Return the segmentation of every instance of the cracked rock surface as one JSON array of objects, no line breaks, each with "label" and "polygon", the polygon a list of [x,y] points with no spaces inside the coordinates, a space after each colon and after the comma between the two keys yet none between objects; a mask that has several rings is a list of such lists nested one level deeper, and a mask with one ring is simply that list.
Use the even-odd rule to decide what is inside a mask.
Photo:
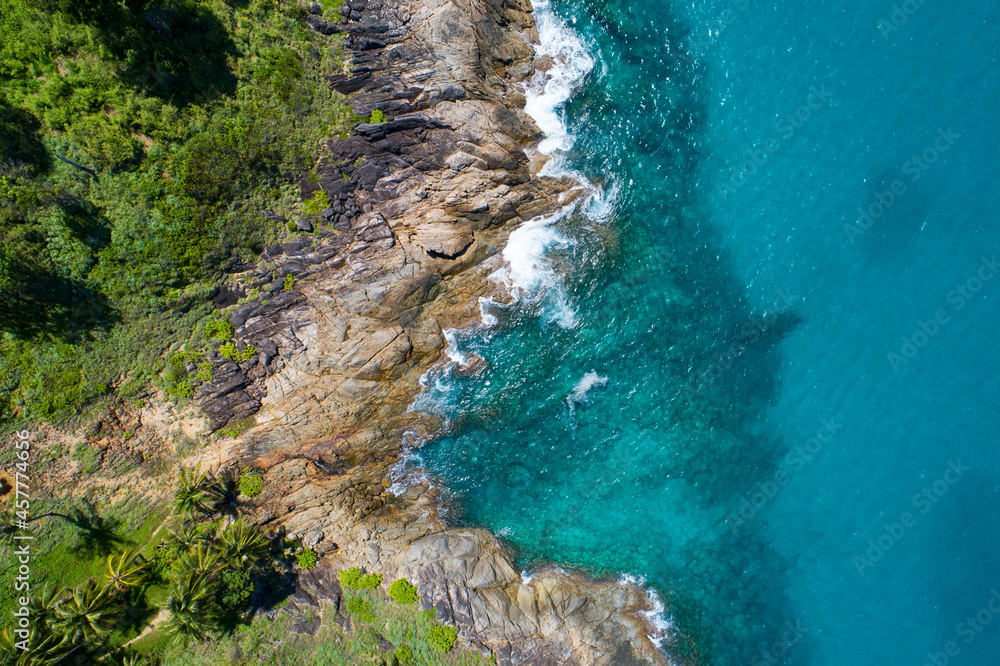
[{"label": "cracked rock surface", "polygon": [[[544,569],[525,582],[497,537],[482,529],[447,529],[438,516],[442,501],[432,484],[415,480],[397,496],[389,492],[404,441],[420,444],[442,426],[432,416],[406,411],[420,389],[419,377],[443,356],[445,328],[465,326],[479,318],[479,298],[493,290],[486,276],[501,265],[499,254],[511,230],[523,221],[557,209],[579,193],[574,183],[537,176],[539,129],[527,115],[518,83],[535,71],[531,42],[538,40],[528,0],[344,0],[340,16],[309,15],[309,26],[322,33],[344,32],[353,65],[350,73],[328,76],[331,86],[349,97],[358,116],[381,110],[385,122],[359,124],[349,137],[329,140],[311,178],[300,181],[304,199],[323,189],[331,203],[319,216],[295,224],[314,231],[266,248],[258,264],[238,267],[235,278],[257,297],[230,312],[238,346],[257,348],[247,361],[218,363],[213,381],[203,386],[197,399],[213,430],[252,416],[256,424],[209,464],[215,468],[255,466],[265,471],[265,490],[257,500],[259,524],[295,534],[321,554],[337,553],[336,562],[409,578],[418,586],[423,607],[436,607],[439,619],[456,623],[463,638],[494,651],[500,664],[659,664],[667,661],[646,636],[653,631],[641,612],[653,607],[639,588],[617,583],[600,583],[555,569]],[[320,596],[336,606],[340,596],[331,569],[321,567],[307,578],[296,604],[309,609]],[[233,302],[235,294],[219,294],[219,304]]]}]

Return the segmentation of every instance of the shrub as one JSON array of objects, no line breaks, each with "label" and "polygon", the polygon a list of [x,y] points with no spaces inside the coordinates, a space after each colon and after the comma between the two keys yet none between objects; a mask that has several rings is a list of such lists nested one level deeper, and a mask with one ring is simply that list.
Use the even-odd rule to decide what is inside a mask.
[{"label": "shrub", "polygon": [[382,574],[363,574],[358,567],[352,567],[339,573],[339,578],[342,585],[347,588],[372,590],[378,588],[382,581]]},{"label": "shrub", "polygon": [[263,488],[264,482],[260,473],[253,471],[243,471],[239,478],[239,486],[241,494],[249,498],[253,498],[260,494]]},{"label": "shrub", "polygon": [[419,598],[416,587],[409,582],[406,578],[402,578],[393,582],[388,589],[388,595],[398,603],[403,604],[411,604],[416,602]]},{"label": "shrub", "polygon": [[224,609],[232,611],[239,611],[245,609],[254,588],[249,572],[235,567],[225,568],[220,574],[218,582],[218,597],[219,605]]},{"label": "shrub", "polygon": [[313,216],[318,214],[330,205],[330,201],[329,197],[325,191],[321,189],[315,192],[312,199],[304,200],[302,207],[303,213],[308,216]]},{"label": "shrub", "polygon": [[379,109],[374,109],[371,113],[370,119],[370,123],[375,124],[379,124],[385,122],[386,119],[384,113]]},{"label": "shrub", "polygon": [[202,382],[209,382],[212,378],[214,365],[209,361],[200,363],[197,367],[197,371],[196,378]]},{"label": "shrub", "polygon": [[231,341],[220,346],[219,351],[220,355],[225,359],[240,362],[245,362],[254,356],[257,352],[257,347],[248,345],[241,350]]},{"label": "shrub", "polygon": [[205,333],[209,338],[213,338],[228,342],[232,337],[234,330],[233,325],[228,321],[223,319],[210,321],[205,324]]},{"label": "shrub", "polygon": [[303,569],[309,569],[316,565],[318,559],[316,553],[310,549],[303,549],[299,554],[297,558],[298,566]]},{"label": "shrub", "polygon": [[347,600],[346,605],[347,609],[354,618],[363,622],[374,622],[376,618],[373,612],[372,605],[366,600],[356,597],[352,597]]},{"label": "shrub", "polygon": [[287,230],[290,232],[296,232],[298,228],[296,223],[292,221],[288,221],[286,225]]},{"label": "shrub", "polygon": [[446,653],[451,651],[457,638],[457,629],[453,627],[437,624],[430,627],[428,634],[428,641],[432,649],[439,652]]},{"label": "shrub", "polygon": [[286,291],[292,290],[296,282],[295,276],[289,272],[284,278],[283,283],[283,289]]}]

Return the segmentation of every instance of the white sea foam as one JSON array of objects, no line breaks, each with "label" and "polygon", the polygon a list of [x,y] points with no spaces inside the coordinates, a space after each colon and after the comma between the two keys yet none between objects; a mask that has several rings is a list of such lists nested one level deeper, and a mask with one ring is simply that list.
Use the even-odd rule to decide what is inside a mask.
[{"label": "white sea foam", "polygon": [[562,107],[570,98],[576,88],[583,82],[594,66],[594,60],[579,35],[553,12],[547,0],[534,0],[533,5],[540,43],[535,46],[536,57],[552,57],[553,65],[545,72],[538,71],[528,82],[525,93],[526,103],[525,110],[535,121],[546,137],[538,147],[540,152],[550,155],[557,151],[568,151],[573,146],[574,138],[560,112]]},{"label": "white sea foam", "polygon": [[585,404],[588,400],[588,394],[592,388],[606,385],[608,380],[607,376],[600,376],[596,371],[591,371],[586,373],[574,387],[567,399],[569,407],[570,413],[574,414],[576,404]]},{"label": "white sea foam", "polygon": [[418,449],[424,443],[412,431],[406,431],[403,435],[403,449],[400,458],[389,470],[388,475],[392,483],[387,490],[397,497],[405,493],[407,489],[416,484],[433,485],[426,471],[422,457],[418,454]]},{"label": "white sea foam", "polygon": [[553,214],[537,217],[523,224],[512,232],[502,254],[506,264],[491,275],[491,279],[501,284],[517,303],[523,300],[537,304],[543,320],[554,322],[564,328],[574,328],[577,324],[576,311],[565,292],[562,280],[545,255],[553,248],[568,249],[573,243],[551,225],[569,214],[571,208],[565,208]]},{"label": "white sea foam", "polygon": [[468,361],[467,357],[458,350],[457,334],[457,330],[453,328],[449,328],[442,331],[445,340],[447,344],[445,351],[446,355],[450,361],[464,367]]},{"label": "white sea foam", "polygon": [[[619,580],[623,585],[631,585],[642,589],[653,606],[651,610],[640,612],[655,630],[647,636],[658,649],[663,650],[663,643],[672,641],[676,634],[676,628],[671,618],[667,614],[665,606],[656,590],[645,586],[646,582],[644,578],[623,573]],[[668,663],[674,666],[675,662],[668,657]]]}]

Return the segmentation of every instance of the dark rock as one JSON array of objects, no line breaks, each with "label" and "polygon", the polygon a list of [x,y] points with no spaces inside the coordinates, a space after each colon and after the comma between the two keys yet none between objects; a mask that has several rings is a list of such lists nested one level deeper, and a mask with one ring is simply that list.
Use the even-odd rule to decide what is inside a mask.
[{"label": "dark rock", "polygon": [[235,304],[246,294],[241,285],[229,283],[224,283],[217,288],[212,300],[217,308],[225,308]]},{"label": "dark rock", "polygon": [[325,35],[331,35],[340,31],[340,28],[336,25],[325,20],[317,16],[310,15],[306,17],[305,21],[310,28],[319,33]]},{"label": "dark rock", "polygon": [[257,342],[257,347],[260,352],[271,357],[277,355],[277,345],[269,338],[265,338]]},{"label": "dark rock", "polygon": [[321,5],[315,2],[309,4],[308,11],[309,9],[310,14],[319,15],[323,14],[323,9]]},{"label": "dark rock", "polygon": [[296,224],[299,231],[306,232],[313,232],[313,223],[306,218],[298,218]]},{"label": "dark rock", "polygon": [[257,304],[249,303],[238,308],[230,315],[229,320],[236,330],[241,328],[255,308]]}]

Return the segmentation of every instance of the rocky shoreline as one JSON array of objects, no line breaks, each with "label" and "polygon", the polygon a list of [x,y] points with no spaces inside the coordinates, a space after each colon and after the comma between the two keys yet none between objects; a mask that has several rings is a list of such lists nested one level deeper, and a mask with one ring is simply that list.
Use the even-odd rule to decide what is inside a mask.
[{"label": "rocky shoreline", "polygon": [[[329,76],[330,85],[347,95],[358,116],[381,110],[385,122],[358,125],[350,137],[329,140],[312,176],[300,182],[304,199],[322,189],[331,200],[320,221],[299,220],[299,228],[316,229],[267,248],[258,264],[234,267],[233,281],[216,297],[220,306],[253,296],[230,312],[237,342],[257,349],[248,362],[218,361],[212,382],[203,386],[196,401],[214,429],[253,417],[255,425],[227,444],[212,447],[189,459],[215,471],[254,466],[264,472],[265,490],[258,502],[257,521],[269,530],[283,529],[339,564],[408,577],[418,585],[423,604],[460,628],[462,637],[495,653],[499,664],[668,664],[649,636],[656,632],[645,615],[654,605],[637,586],[615,582],[599,583],[552,567],[523,580],[500,541],[484,529],[446,529],[437,491],[427,483],[414,483],[398,497],[387,491],[405,439],[421,442],[442,426],[433,416],[406,411],[420,390],[419,378],[443,357],[445,328],[460,328],[479,320],[479,299],[496,288],[487,280],[512,229],[525,220],[560,208],[582,193],[577,183],[537,175],[544,158],[532,149],[543,135],[525,111],[520,84],[546,63],[535,63],[532,45],[538,38],[529,0],[345,0],[340,17],[309,16],[309,26],[322,33],[347,32],[345,43],[353,61],[349,72]],[[331,598],[332,571],[310,575],[292,608],[313,606],[309,599]]]}]

